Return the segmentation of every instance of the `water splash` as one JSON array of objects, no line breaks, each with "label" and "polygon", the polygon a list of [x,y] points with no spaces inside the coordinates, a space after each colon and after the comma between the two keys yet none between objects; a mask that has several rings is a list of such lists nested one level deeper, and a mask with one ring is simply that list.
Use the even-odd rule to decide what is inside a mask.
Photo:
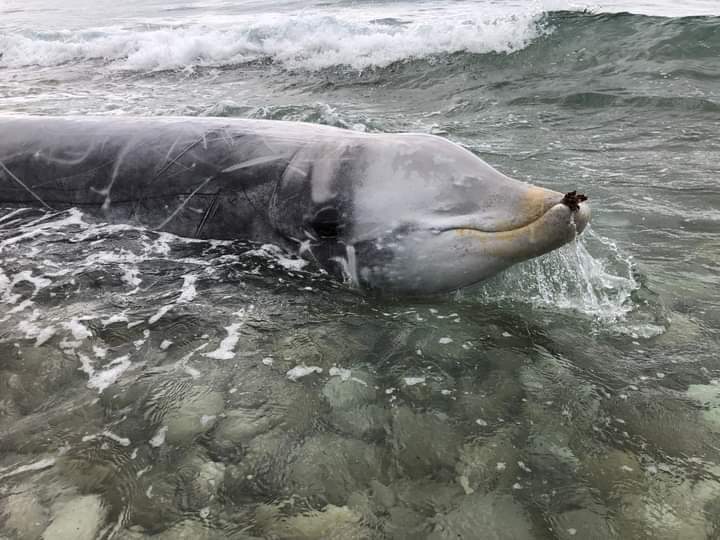
[{"label": "water splash", "polygon": [[530,265],[538,286],[533,301],[565,308],[573,308],[599,319],[609,321],[622,318],[633,309],[631,294],[641,286],[635,278],[632,259],[622,254],[614,242],[591,231],[587,231],[586,236],[543,258],[530,261]]},{"label": "water splash", "polygon": [[580,312],[604,324],[622,321],[637,307],[632,298],[634,292],[640,288],[632,258],[623,254],[614,242],[588,229],[578,240],[546,255],[513,267],[480,287],[477,292],[482,300],[492,301],[507,300],[532,304],[537,306],[573,310]]}]

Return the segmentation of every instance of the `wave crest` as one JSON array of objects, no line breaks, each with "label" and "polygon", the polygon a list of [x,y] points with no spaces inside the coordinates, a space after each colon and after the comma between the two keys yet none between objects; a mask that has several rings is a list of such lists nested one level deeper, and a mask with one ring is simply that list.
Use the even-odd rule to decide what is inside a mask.
[{"label": "wave crest", "polygon": [[111,29],[88,31],[45,32],[0,34],[0,67],[19,67],[31,65],[52,66],[85,61],[101,61],[116,68],[137,71],[177,69],[192,66],[219,66],[271,60],[291,69],[319,70],[340,65],[360,70],[370,67],[384,67],[401,60],[424,58],[436,54],[461,52],[478,53],[509,53],[523,48],[545,32],[541,20],[541,12],[483,14],[463,13],[461,17],[455,16],[407,21],[395,18],[387,18],[366,22],[326,15],[267,16],[235,25],[230,30],[195,25],[145,29]]}]

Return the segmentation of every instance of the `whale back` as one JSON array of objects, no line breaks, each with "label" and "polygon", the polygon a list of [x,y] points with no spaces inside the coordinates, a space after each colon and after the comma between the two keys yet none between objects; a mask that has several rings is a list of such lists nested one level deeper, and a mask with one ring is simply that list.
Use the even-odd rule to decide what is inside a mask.
[{"label": "whale back", "polygon": [[0,119],[0,204],[4,206],[39,206],[56,210],[74,207],[112,222],[128,222],[189,237],[238,238],[267,241],[274,232],[267,215],[267,207],[290,162],[300,149],[319,137],[327,137],[323,129],[311,130],[309,137],[292,124],[220,119],[130,118],[58,118],[12,117]]}]

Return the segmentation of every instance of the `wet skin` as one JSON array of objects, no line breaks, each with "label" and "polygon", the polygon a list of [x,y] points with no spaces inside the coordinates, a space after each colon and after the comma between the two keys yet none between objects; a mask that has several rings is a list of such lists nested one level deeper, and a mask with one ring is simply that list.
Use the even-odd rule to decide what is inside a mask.
[{"label": "wet skin", "polygon": [[511,179],[460,146],[440,137],[416,134],[368,134],[305,123],[211,118],[79,118],[3,117],[0,122],[0,204],[7,206],[41,206],[52,210],[74,207],[112,222],[128,222],[189,237],[250,240],[281,245],[356,287],[412,295],[450,291],[481,281],[514,264],[546,253],[573,240],[588,224],[591,212],[584,196],[571,192],[566,195]]}]

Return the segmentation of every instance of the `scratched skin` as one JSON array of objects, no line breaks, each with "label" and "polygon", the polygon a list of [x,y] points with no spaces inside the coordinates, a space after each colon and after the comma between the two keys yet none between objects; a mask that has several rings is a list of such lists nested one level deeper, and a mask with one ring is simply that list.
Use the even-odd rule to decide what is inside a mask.
[{"label": "scratched skin", "polygon": [[584,202],[569,207],[560,193],[510,179],[465,149],[439,137],[413,134],[367,134],[312,124],[219,118],[51,118],[9,117],[0,120],[0,206],[40,206],[52,211],[77,206],[86,213],[111,222],[127,222],[192,238],[241,239],[279,245],[313,262],[338,278],[362,288],[412,294],[450,291],[478,282],[516,263],[551,251],[574,239],[590,220],[589,206]]}]

